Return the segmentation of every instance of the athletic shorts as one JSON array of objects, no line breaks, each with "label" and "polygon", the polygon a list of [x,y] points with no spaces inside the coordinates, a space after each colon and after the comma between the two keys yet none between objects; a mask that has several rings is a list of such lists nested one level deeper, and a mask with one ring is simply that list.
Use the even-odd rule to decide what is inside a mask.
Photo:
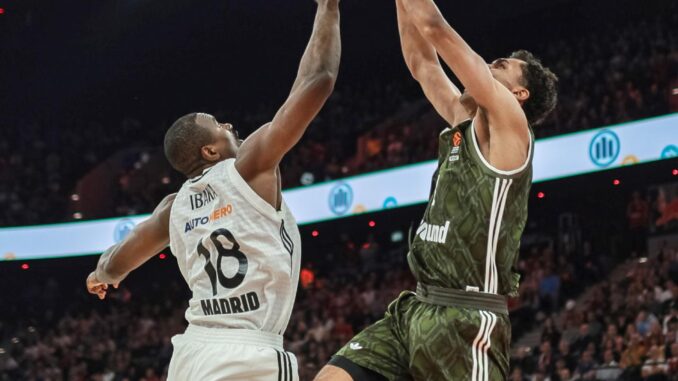
[{"label": "athletic shorts", "polygon": [[[403,292],[388,308],[383,319],[370,326],[357,335],[336,353],[330,364],[341,367],[351,374],[364,374],[359,372],[354,373],[341,364],[352,363],[382,376],[388,380],[503,381],[509,378],[510,323],[508,315],[471,308],[449,307],[432,304],[418,300],[414,292]],[[372,380],[372,377],[358,376],[355,381]]]},{"label": "athletic shorts", "polygon": [[172,341],[174,350],[169,367],[168,381],[220,381],[224,380],[235,381],[299,381],[297,360],[293,354],[284,351],[282,345],[283,341],[282,336],[267,332],[242,329],[230,329],[208,328],[190,325],[184,334],[173,336]]}]

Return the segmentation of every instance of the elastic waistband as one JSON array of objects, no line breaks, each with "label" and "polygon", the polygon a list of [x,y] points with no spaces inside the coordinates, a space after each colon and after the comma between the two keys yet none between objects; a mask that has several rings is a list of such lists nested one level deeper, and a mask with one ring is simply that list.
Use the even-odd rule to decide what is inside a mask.
[{"label": "elastic waistband", "polygon": [[501,295],[470,291],[465,291],[454,289],[425,285],[421,283],[417,283],[416,298],[421,301],[432,304],[450,307],[455,307],[484,310],[500,314],[508,315],[507,298]]},{"label": "elastic waistband", "polygon": [[218,328],[211,328],[193,325],[189,324],[184,334],[188,339],[213,343],[215,342],[233,344],[241,344],[271,347],[283,351],[283,336],[269,332],[246,329]]}]

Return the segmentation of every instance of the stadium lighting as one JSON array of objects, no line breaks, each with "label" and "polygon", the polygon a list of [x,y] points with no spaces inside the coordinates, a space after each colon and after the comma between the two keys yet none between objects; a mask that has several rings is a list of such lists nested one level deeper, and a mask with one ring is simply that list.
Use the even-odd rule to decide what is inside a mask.
[{"label": "stadium lighting", "polygon": [[319,236],[319,232],[317,230],[313,230],[311,234],[313,237],[317,237]]},{"label": "stadium lighting", "polygon": [[78,194],[72,194],[71,196],[71,200],[76,202],[80,200],[80,198]]},{"label": "stadium lighting", "polygon": [[82,213],[78,212],[76,212],[73,214],[73,218],[77,220],[82,219],[83,217]]},{"label": "stadium lighting", "polygon": [[543,199],[545,197],[545,193],[543,192],[539,192],[538,191],[537,196],[539,199]]}]

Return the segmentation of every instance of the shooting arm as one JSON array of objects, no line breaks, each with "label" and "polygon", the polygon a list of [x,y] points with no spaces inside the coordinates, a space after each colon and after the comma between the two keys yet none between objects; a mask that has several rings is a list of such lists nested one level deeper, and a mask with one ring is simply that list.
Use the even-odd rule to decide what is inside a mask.
[{"label": "shooting arm", "polygon": [[404,4],[414,23],[425,40],[432,44],[438,53],[459,79],[467,91],[481,108],[487,110],[490,118],[499,118],[504,126],[508,123],[513,125],[517,123],[526,126],[526,120],[519,103],[507,88],[494,79],[488,66],[481,56],[476,53],[446,21],[435,4],[432,0],[405,0]]},{"label": "shooting arm", "polygon": [[128,273],[140,266],[160,251],[169,245],[169,217],[175,194],[166,197],[156,208],[150,217],[135,227],[133,231],[121,242],[111,247],[100,258],[95,273],[96,279],[103,283],[112,284],[117,284],[126,277]]},{"label": "shooting arm", "polygon": [[440,64],[436,51],[432,44],[427,41],[422,37],[417,28],[413,23],[409,14],[405,9],[404,0],[396,0],[398,27],[403,55],[407,66],[413,77],[420,85],[425,95],[439,114],[451,125],[455,125],[460,121],[459,119],[469,117],[459,103],[460,91],[447,76]]},{"label": "shooting arm", "polygon": [[288,98],[276,114],[271,122],[263,126],[249,137],[240,148],[236,162],[236,166],[240,174],[247,180],[262,172],[275,169],[282,158],[299,140],[311,122],[319,112],[326,101],[332,93],[338,72],[341,52],[338,0],[318,0],[318,7],[313,30],[310,40],[301,60],[296,79]]}]

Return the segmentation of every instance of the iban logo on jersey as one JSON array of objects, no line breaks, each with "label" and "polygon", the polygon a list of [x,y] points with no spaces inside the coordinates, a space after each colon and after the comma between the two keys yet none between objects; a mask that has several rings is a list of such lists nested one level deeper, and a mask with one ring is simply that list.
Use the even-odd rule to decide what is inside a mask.
[{"label": "iban logo on jersey", "polygon": [[217,195],[216,191],[212,188],[210,184],[207,184],[206,188],[199,193],[195,193],[189,196],[189,198],[191,205],[191,209],[194,210],[198,209],[210,203],[216,199]]},{"label": "iban logo on jersey", "polygon": [[213,221],[220,219],[229,215],[233,212],[233,208],[231,204],[227,204],[225,207],[219,208],[215,210],[207,216],[194,218],[188,221],[185,226],[185,233],[186,233],[198,227],[198,226],[205,225]]},{"label": "iban logo on jersey", "polygon": [[420,236],[421,239],[425,241],[439,243],[444,244],[446,240],[449,229],[450,222],[447,220],[444,226],[440,225],[436,225],[430,224],[424,222],[417,228],[416,234]]}]

